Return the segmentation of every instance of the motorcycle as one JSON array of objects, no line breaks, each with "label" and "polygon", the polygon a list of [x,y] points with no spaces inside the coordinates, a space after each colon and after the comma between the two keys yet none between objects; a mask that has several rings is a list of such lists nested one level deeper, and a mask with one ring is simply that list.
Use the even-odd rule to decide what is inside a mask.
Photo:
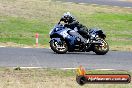
[{"label": "motorcycle", "polygon": [[49,34],[51,39],[49,43],[50,43],[50,46],[53,51],[59,54],[63,54],[67,52],[88,52],[92,51],[96,53],[98,55],[105,55],[109,50],[109,46],[105,39],[106,37],[106,35],[104,34],[102,30],[93,28],[88,31],[89,35],[88,33],[88,38],[85,38],[80,35],[77,31],[77,28],[76,28],[73,30],[69,28],[65,27],[65,25],[61,24],[56,24],[52,30],[51,30]]}]

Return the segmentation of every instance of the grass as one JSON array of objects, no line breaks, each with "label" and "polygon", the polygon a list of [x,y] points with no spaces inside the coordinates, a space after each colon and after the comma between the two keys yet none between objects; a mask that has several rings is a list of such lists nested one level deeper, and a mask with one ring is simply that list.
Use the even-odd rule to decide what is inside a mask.
[{"label": "grass", "polygon": [[[67,70],[51,69],[27,69],[15,70],[12,68],[0,68],[0,88],[54,88],[52,87],[57,88],[130,88],[132,87],[132,83],[128,84],[87,84],[83,86],[80,86],[80,85],[76,83],[76,72],[73,70]],[[104,73],[110,73],[114,74],[116,73],[121,74],[119,73],[129,74],[127,73],[132,74],[131,72],[115,71],[95,71],[90,70],[90,71],[86,72],[91,74],[95,73],[99,74]]]},{"label": "grass", "polygon": [[36,45],[35,44],[35,33],[38,32],[40,36],[39,38],[39,42],[40,46],[46,46],[50,45],[48,43],[50,39],[48,34],[50,30],[58,21],[63,14],[65,12],[69,11],[74,14],[80,22],[90,28],[95,27],[103,29],[103,30],[107,35],[107,40],[110,46],[111,51],[112,50],[132,50],[132,25],[131,27],[132,21],[132,9],[127,8],[113,7],[108,7],[89,5],[83,5],[72,3],[67,4],[67,3],[56,2],[49,0],[0,0],[0,42],[3,43],[7,44],[9,42],[13,42],[12,44],[16,43],[17,44],[22,44],[32,46]]},{"label": "grass", "polygon": [[[39,20],[38,22],[33,20],[31,21],[24,19],[20,18],[6,17],[5,18],[5,19],[2,16],[1,19],[2,17],[4,21],[5,20],[5,22],[3,22],[0,26],[1,31],[0,36],[1,37],[0,41],[3,42],[14,42],[20,44],[22,44],[33,45],[35,40],[35,33],[37,33],[38,31],[40,38],[40,42],[41,44],[45,44],[46,43],[47,45],[46,36],[47,38],[47,31],[44,31],[48,29],[48,26],[45,24],[39,23]],[[45,40],[42,39],[44,39],[45,37]]]}]

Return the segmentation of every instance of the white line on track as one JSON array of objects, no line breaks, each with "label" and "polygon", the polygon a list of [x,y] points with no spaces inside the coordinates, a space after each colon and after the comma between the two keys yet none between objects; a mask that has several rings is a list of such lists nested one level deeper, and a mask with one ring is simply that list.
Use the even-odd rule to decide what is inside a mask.
[{"label": "white line on track", "polygon": [[7,47],[5,46],[0,46],[1,47]]},{"label": "white line on track", "polygon": [[22,47],[25,48],[33,48],[31,47]]},{"label": "white line on track", "polygon": [[[90,69],[84,68],[88,71],[89,70],[96,70],[109,71],[132,71],[132,70],[124,70],[112,69]],[[20,69],[44,69],[46,67],[20,67]],[[67,70],[76,70],[78,68],[56,68],[54,69]],[[19,68],[17,65],[16,67],[12,67],[15,69],[15,68]]]},{"label": "white line on track", "polygon": [[61,68],[59,69],[66,70],[73,70],[78,68]]},{"label": "white line on track", "polygon": [[97,4],[89,4],[92,5],[99,5]]},{"label": "white line on track", "polygon": [[132,7],[123,7],[126,8],[132,8]]},{"label": "white line on track", "polygon": [[[35,69],[44,68],[42,67],[21,67],[19,68],[25,69]],[[14,68],[18,68],[19,67],[12,67]]]},{"label": "white line on track", "polygon": [[78,4],[84,5],[88,4],[86,3],[80,3]]},{"label": "white line on track", "polygon": [[107,70],[105,71],[110,70],[117,70],[115,69],[93,69],[96,70]]}]

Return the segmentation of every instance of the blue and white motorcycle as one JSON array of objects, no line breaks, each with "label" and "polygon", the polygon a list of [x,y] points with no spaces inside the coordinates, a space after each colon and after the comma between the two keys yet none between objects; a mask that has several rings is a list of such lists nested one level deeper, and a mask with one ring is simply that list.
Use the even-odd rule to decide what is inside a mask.
[{"label": "blue and white motorcycle", "polygon": [[70,52],[88,52],[92,51],[96,53],[98,55],[102,55],[106,54],[109,50],[109,46],[107,42],[105,40],[106,36],[103,32],[102,30],[96,29],[90,29],[88,33],[88,38],[85,38],[80,35],[77,31],[78,31],[76,27],[74,30],[73,30],[66,27],[62,24],[57,24],[50,32],[50,37],[51,39],[49,43],[50,43],[50,46],[53,51],[59,54],[63,54],[67,52],[67,51]]}]

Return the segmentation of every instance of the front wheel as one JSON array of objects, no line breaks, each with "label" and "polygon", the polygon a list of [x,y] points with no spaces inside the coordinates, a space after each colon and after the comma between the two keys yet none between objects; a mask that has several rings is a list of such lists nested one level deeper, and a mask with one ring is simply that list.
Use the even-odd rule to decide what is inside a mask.
[{"label": "front wheel", "polygon": [[101,45],[95,44],[94,48],[94,52],[98,55],[105,55],[109,50],[109,46],[107,42],[103,39],[98,40],[102,43]]},{"label": "front wheel", "polygon": [[62,42],[52,41],[50,42],[50,46],[53,51],[59,54],[63,54],[67,52],[68,51],[68,47],[66,42],[63,40],[60,41]]}]

